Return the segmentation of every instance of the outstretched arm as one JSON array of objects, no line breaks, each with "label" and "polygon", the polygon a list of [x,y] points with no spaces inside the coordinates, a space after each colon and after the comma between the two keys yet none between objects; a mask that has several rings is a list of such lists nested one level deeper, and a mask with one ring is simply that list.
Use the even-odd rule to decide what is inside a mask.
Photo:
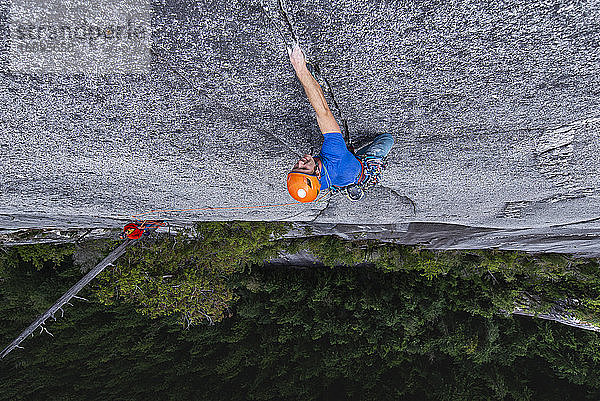
[{"label": "outstretched arm", "polygon": [[299,46],[295,45],[293,49],[289,53],[291,62],[298,78],[302,84],[309,101],[316,113],[317,121],[321,131],[323,134],[331,132],[341,132],[340,128],[328,106],[322,90],[320,86],[307,68],[304,54]]}]

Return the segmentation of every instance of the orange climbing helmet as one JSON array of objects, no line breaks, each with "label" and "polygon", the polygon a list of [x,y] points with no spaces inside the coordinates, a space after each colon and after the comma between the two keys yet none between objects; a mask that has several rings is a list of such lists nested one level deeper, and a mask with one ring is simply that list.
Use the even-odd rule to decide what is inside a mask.
[{"label": "orange climbing helmet", "polygon": [[287,187],[290,194],[297,201],[305,203],[314,201],[317,197],[321,186],[317,176],[296,172],[289,172],[287,179]]}]

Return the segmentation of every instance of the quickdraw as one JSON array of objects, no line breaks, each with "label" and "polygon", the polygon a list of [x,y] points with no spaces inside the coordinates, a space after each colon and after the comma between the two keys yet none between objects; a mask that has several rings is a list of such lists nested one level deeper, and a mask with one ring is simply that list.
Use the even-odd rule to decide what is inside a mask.
[{"label": "quickdraw", "polygon": [[382,180],[383,176],[383,171],[387,166],[386,161],[381,158],[373,156],[357,156],[357,157],[363,166],[363,170],[364,178],[356,185],[360,186],[364,190],[370,189],[376,185]]}]

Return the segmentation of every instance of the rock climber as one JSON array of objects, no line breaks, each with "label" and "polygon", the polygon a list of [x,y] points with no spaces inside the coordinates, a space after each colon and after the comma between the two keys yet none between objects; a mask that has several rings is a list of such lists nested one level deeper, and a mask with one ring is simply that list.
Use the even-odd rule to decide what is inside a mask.
[{"label": "rock climber", "polygon": [[300,46],[296,44],[293,48],[287,48],[290,60],[298,78],[302,84],[309,101],[316,113],[316,119],[324,139],[320,153],[316,157],[306,154],[294,165],[287,178],[287,185],[290,195],[299,202],[312,202],[318,197],[320,191],[329,188],[336,190],[342,190],[351,200],[358,201],[364,197],[364,190],[369,188],[376,184],[381,178],[382,171],[385,166],[384,159],[392,148],[394,140],[391,134],[380,134],[369,144],[353,154],[348,149],[338,124],[327,104],[323,91],[307,67],[306,58]]}]

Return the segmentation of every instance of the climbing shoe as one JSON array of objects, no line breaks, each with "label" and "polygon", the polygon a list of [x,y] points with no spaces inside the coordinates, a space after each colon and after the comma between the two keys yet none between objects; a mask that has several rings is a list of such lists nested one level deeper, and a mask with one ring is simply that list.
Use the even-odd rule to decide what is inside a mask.
[{"label": "climbing shoe", "polygon": [[362,200],[365,196],[364,189],[357,185],[352,185],[344,188],[344,191],[347,197],[352,201],[358,201]]}]

